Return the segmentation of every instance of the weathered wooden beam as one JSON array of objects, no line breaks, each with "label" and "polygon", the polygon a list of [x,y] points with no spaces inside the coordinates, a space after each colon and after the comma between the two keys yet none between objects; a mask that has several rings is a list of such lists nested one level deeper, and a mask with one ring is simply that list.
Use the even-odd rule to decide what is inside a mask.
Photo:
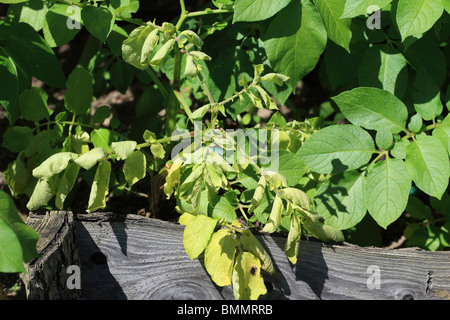
[{"label": "weathered wooden beam", "polygon": [[[134,215],[121,216],[109,213],[81,215],[76,216],[75,226],[80,256],[82,299],[161,299],[193,299],[197,300],[222,299],[228,300],[233,299],[232,289],[228,287],[222,288],[216,286],[211,280],[202,263],[203,257],[191,261],[185,252],[182,241],[184,227],[176,224]],[[329,245],[313,240],[302,240],[297,265],[291,265],[284,253],[285,236],[279,235],[257,235],[261,242],[266,248],[271,256],[276,269],[276,275],[264,275],[268,293],[260,298],[269,300],[282,299],[450,299],[450,252],[430,252],[414,249],[393,250],[345,245]]]},{"label": "weathered wooden beam", "polygon": [[32,260],[26,267],[28,274],[24,274],[22,278],[26,289],[27,299],[32,300],[38,299],[41,300],[45,299],[56,300],[76,299],[80,298],[81,290],[74,290],[67,288],[67,280],[70,275],[67,271],[70,265],[80,266],[79,253],[75,231],[73,214],[63,211],[51,211],[44,215],[30,214],[26,223],[30,226],[40,235],[36,246],[37,251],[42,257]]}]

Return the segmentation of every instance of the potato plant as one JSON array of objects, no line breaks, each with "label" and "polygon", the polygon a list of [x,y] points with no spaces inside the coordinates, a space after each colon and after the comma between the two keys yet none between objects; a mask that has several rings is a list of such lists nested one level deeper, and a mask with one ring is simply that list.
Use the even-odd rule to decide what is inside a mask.
[{"label": "potato plant", "polygon": [[[450,85],[449,76],[450,0],[409,1],[405,0],[213,0],[199,11],[188,11],[184,0],[179,0],[180,14],[172,21],[156,22],[155,17],[138,18],[140,0],[81,1],[57,0],[0,0],[9,5],[6,18],[0,21],[0,103],[6,111],[10,126],[4,133],[1,146],[18,155],[3,174],[13,198],[26,195],[30,212],[43,208],[71,210],[71,197],[81,177],[91,188],[85,211],[91,213],[104,209],[111,190],[133,191],[137,183],[149,177],[148,193],[150,211],[161,218],[160,201],[175,199],[180,224],[185,225],[183,244],[191,260],[204,253],[205,268],[218,286],[232,285],[236,299],[256,299],[266,293],[263,274],[276,272],[269,255],[254,234],[286,232],[285,254],[293,265],[297,262],[302,235],[312,236],[326,242],[337,243],[357,238],[360,233],[370,235],[402,219],[408,244],[436,251],[450,246],[448,185],[450,174]],[[6,193],[0,192],[0,239],[2,243],[0,262],[0,272],[24,271],[23,263],[35,257],[36,234],[17,219],[14,203]],[[136,121],[126,131],[106,105],[93,110],[93,101],[112,88],[124,93],[135,81],[148,86],[136,108]],[[313,112],[298,109],[294,103],[301,80],[314,74],[329,94]],[[54,50],[73,41],[81,31],[90,34],[76,67],[65,75]],[[62,109],[49,109],[47,91],[31,84],[34,77],[50,88],[65,88]],[[279,111],[283,105],[294,111],[288,118]],[[260,110],[271,113],[266,122],[258,115]]]}]

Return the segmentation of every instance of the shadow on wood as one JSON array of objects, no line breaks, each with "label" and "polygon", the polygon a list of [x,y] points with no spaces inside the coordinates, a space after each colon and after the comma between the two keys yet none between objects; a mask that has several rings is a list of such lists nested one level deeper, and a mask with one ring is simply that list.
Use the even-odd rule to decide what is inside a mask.
[{"label": "shadow on wood", "polygon": [[[146,299],[169,300],[201,300],[234,299],[231,286],[220,288],[212,282],[203,265],[203,256],[191,261],[183,248],[183,226],[176,224],[134,215],[120,216],[110,213],[77,215],[72,229],[76,231],[81,272],[81,296],[74,294],[70,297],[70,290],[61,286],[62,279],[58,279],[62,271],[54,277],[53,281],[60,284],[57,288],[65,294],[35,295],[35,291],[49,291],[33,285],[39,282],[29,279],[28,290],[30,299],[120,299],[141,300]],[[297,265],[292,265],[286,257],[284,250],[286,238],[278,234],[258,234],[257,236],[272,258],[276,271],[274,275],[263,274],[268,293],[259,298],[263,300],[297,299],[450,299],[450,252],[429,252],[413,249],[390,250],[377,248],[364,248],[348,245],[329,245],[313,240],[302,240]],[[31,215],[29,223],[39,232],[39,223],[47,219]],[[45,265],[49,262],[45,256],[29,265]],[[70,221],[72,213],[58,212],[64,221]],[[57,253],[63,255],[69,254],[62,249]],[[30,273],[31,277],[38,277],[38,272]],[[47,216],[56,216],[53,212]],[[53,237],[47,233],[46,238]],[[62,235],[55,234],[56,239]],[[63,264],[61,270],[67,265]]]}]

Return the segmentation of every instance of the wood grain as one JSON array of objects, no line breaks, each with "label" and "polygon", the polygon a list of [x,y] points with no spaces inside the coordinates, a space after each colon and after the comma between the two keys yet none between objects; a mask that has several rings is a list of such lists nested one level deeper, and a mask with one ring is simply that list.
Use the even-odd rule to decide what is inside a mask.
[{"label": "wood grain", "polygon": [[[123,217],[112,214],[77,215],[76,229],[78,237],[82,271],[82,299],[131,299],[135,300],[150,299],[227,299],[233,299],[231,287],[219,288],[211,281],[202,263],[203,257],[191,261],[185,253],[182,240],[184,227],[177,224],[130,215]],[[450,295],[450,252],[427,252],[413,249],[391,250],[376,248],[364,248],[348,245],[327,245],[314,240],[302,240],[297,265],[291,265],[284,253],[285,236],[257,235],[270,254],[276,269],[276,275],[264,275],[268,292],[262,299],[448,299]],[[370,266],[380,271],[380,288],[369,289],[367,282],[372,275]]]}]

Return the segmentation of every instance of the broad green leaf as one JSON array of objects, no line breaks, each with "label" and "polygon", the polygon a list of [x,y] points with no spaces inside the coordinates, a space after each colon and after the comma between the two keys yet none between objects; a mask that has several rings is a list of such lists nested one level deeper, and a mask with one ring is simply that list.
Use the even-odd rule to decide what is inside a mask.
[{"label": "broad green leaf", "polygon": [[262,269],[270,274],[274,274],[275,270],[270,256],[261,244],[259,240],[253,234],[249,229],[245,229],[247,230],[242,231],[241,237],[239,239],[240,243],[244,246],[246,250],[250,252],[262,262]]},{"label": "broad green leaf", "polygon": [[13,125],[19,116],[19,111],[17,103],[17,97],[19,93],[19,84],[18,73],[14,62],[9,56],[5,50],[0,46],[0,77],[2,80],[2,84],[0,87],[0,103],[6,110],[7,117],[11,125]]},{"label": "broad green leaf", "polygon": [[260,272],[261,272],[260,260],[250,253],[248,252],[240,252],[236,258],[235,264],[233,270],[232,280],[234,296],[238,300],[255,300],[261,295],[267,294],[267,290]]},{"label": "broad green leaf", "polygon": [[407,61],[401,52],[396,49],[383,45],[374,45],[365,52],[359,67],[358,74],[359,85],[366,87],[374,87],[386,90],[400,98],[405,94],[408,83]]},{"label": "broad green leaf", "polygon": [[58,209],[62,210],[64,206],[65,199],[71,191],[78,177],[80,167],[77,163],[72,163],[65,169],[64,173],[59,182],[55,198],[55,204]]},{"label": "broad green leaf", "polygon": [[392,0],[346,0],[345,3],[344,11],[341,18],[353,18],[358,16],[363,15],[369,14],[374,11],[379,10],[386,6],[392,2]]},{"label": "broad green leaf", "polygon": [[204,261],[205,267],[212,279],[217,285],[222,287],[224,286],[231,285],[232,279],[232,274],[235,258],[236,248],[239,244],[237,240],[233,239],[233,237],[230,233],[231,229],[222,229],[213,234],[209,243],[205,250],[205,257]]},{"label": "broad green leaf", "polygon": [[283,209],[283,204],[282,200],[279,195],[276,195],[274,199],[271,212],[267,223],[262,230],[264,232],[272,233],[276,231],[280,225],[281,223],[281,217],[284,207]]},{"label": "broad green leaf", "polygon": [[122,141],[120,142],[113,142],[111,145],[112,152],[116,153],[118,157],[118,160],[124,160],[128,158],[134,151],[136,147],[137,143],[134,141]]},{"label": "broad green leaf", "polygon": [[212,212],[212,217],[216,219],[220,219],[225,218],[229,222],[236,220],[237,216],[235,211],[237,210],[237,196],[234,190],[226,193],[222,196],[217,196],[216,199],[220,199],[218,201],[214,200],[210,205],[213,205]]},{"label": "broad green leaf", "polygon": [[38,209],[43,206],[47,205],[47,204],[53,196],[53,193],[51,187],[49,183],[46,179],[39,179],[39,180],[34,188],[34,190],[26,206],[31,211],[37,210]]},{"label": "broad green leaf", "polygon": [[151,26],[142,26],[138,27],[132,31],[127,39],[123,42],[122,49],[122,54],[124,61],[142,70],[146,69],[149,65],[148,61],[148,57],[155,47],[159,39],[158,31],[155,27],[150,25]]},{"label": "broad green leaf", "polygon": [[105,157],[105,153],[104,149],[100,147],[97,147],[92,149],[88,152],[75,159],[75,163],[77,164],[86,170],[88,170],[95,166],[101,159]]},{"label": "broad green leaf", "polygon": [[[43,25],[43,31],[44,37],[48,44],[52,47],[57,47],[65,44],[70,42],[80,31],[83,24],[81,20],[81,16],[77,13],[73,14],[69,4],[55,3],[46,14],[45,19]],[[71,26],[68,21],[70,18],[72,22],[74,27]],[[79,28],[75,27],[79,25]]]},{"label": "broad green leaf", "polygon": [[92,123],[97,124],[103,124],[103,123],[111,114],[110,108],[107,106],[102,106],[96,109],[94,114],[92,117]]},{"label": "broad green leaf", "polygon": [[412,100],[415,109],[420,116],[425,120],[432,120],[441,114],[443,110],[443,106],[440,97],[440,89],[437,85],[432,77],[429,73],[422,70],[419,70],[414,81],[413,86]]},{"label": "broad green leaf", "polygon": [[[266,31],[264,44],[266,53],[271,65],[275,71],[289,77],[287,83],[291,89],[295,88],[300,80],[314,69],[319,59],[325,48],[327,40],[327,34],[322,22],[320,15],[315,7],[308,1],[294,0],[273,19]],[[266,75],[262,80],[272,79],[281,84],[285,81],[278,81],[279,77],[270,77]]]},{"label": "broad green leaf", "polygon": [[450,125],[446,125],[442,124],[441,125],[433,130],[432,135],[434,137],[435,137],[440,140],[449,154],[450,156]]},{"label": "broad green leaf", "polygon": [[370,214],[381,227],[385,228],[400,217],[406,207],[411,187],[411,179],[408,173],[408,170],[403,160],[386,158],[388,159],[379,162],[368,172],[367,181],[364,192],[365,203]]},{"label": "broad green leaf", "polygon": [[14,127],[9,127],[3,135],[2,139],[3,139],[1,146],[2,147],[16,153],[26,149],[33,141],[34,137],[32,128],[25,126],[12,126]]},{"label": "broad green leaf", "polygon": [[38,122],[45,118],[49,119],[49,109],[47,108],[46,93],[41,89],[37,87],[33,87],[25,90],[19,95],[19,100],[18,104],[21,115],[27,120],[32,121]]},{"label": "broad green leaf", "polygon": [[416,133],[420,131],[422,129],[423,123],[422,116],[421,118],[420,114],[416,114],[412,116],[408,125],[408,129]]},{"label": "broad green leaf", "polygon": [[140,151],[135,151],[126,159],[124,164],[123,171],[125,176],[125,180],[126,180],[129,186],[131,186],[146,176],[147,164],[145,154]]},{"label": "broad green leaf", "polygon": [[399,0],[398,3],[395,18],[403,41],[409,36],[421,35],[422,34],[429,30],[442,15],[444,8],[442,0]]},{"label": "broad green leaf", "polygon": [[113,27],[115,19],[114,16],[110,10],[104,7],[96,7],[92,5],[84,6],[81,12],[81,16],[83,23],[88,31],[94,36],[105,43]]},{"label": "broad green leaf", "polygon": [[183,242],[186,252],[191,260],[192,260],[199,256],[204,250],[209,242],[218,220],[208,217],[204,215],[199,215],[189,221],[185,228],[183,238]]},{"label": "broad green leaf", "polygon": [[433,38],[425,34],[424,36],[409,46],[404,54],[410,65],[417,71],[422,71],[428,73],[434,80],[439,87],[442,87],[447,76],[447,64],[445,56],[443,52],[436,43]]},{"label": "broad green leaf", "polygon": [[94,178],[93,184],[92,185],[89,199],[87,212],[91,213],[106,206],[106,197],[109,192],[109,185],[111,170],[111,163],[108,161],[101,161],[98,165]]},{"label": "broad green leaf", "polygon": [[75,160],[78,156],[77,154],[69,152],[62,152],[54,154],[47,159],[41,164],[33,170],[33,176],[40,179],[45,179],[49,178],[54,175],[59,173],[65,169],[68,165],[70,161]]},{"label": "broad green leaf", "polygon": [[450,0],[443,0],[443,4],[445,8],[445,9],[450,15]]},{"label": "broad green leaf", "polygon": [[277,172],[285,178],[287,182],[287,186],[293,186],[297,185],[300,180],[303,176],[308,170],[305,164],[302,160],[301,157],[285,150],[279,150],[278,164],[278,168]]},{"label": "broad green leaf", "polygon": [[111,131],[105,128],[101,128],[99,129],[94,129],[91,133],[91,140],[94,145],[94,147],[100,147],[104,149],[106,151],[110,151],[110,147],[115,137],[113,137]]},{"label": "broad green leaf", "polygon": [[349,46],[352,36],[352,32],[350,29],[351,19],[345,18],[341,19],[345,6],[345,0],[315,0],[316,7],[317,7],[322,17],[326,30],[327,30],[328,38],[338,45],[350,52]]},{"label": "broad green leaf", "polygon": [[366,131],[359,127],[352,125],[333,125],[315,132],[302,146],[297,153],[311,170],[320,173],[338,173],[343,171],[356,169],[368,163],[372,155],[376,151],[372,137]]},{"label": "broad green leaf", "polygon": [[70,74],[66,83],[66,90],[64,99],[66,108],[70,111],[77,115],[83,115],[87,113],[91,106],[93,95],[93,79],[92,75],[88,71],[81,67],[77,67]]},{"label": "broad green leaf", "polygon": [[205,105],[195,110],[189,117],[190,118],[194,120],[201,120],[207,112],[211,107],[210,103]]},{"label": "broad green leaf", "polygon": [[52,4],[52,3],[46,1],[38,0],[28,0],[27,2],[19,4],[11,5],[7,8],[7,16],[9,21],[13,22],[17,22],[26,23],[33,27],[36,31],[40,31],[42,29],[45,19],[46,14]]},{"label": "broad green leaf", "polygon": [[34,258],[40,257],[36,250],[36,245],[38,238],[38,234],[30,227],[25,224],[20,217],[13,201],[5,192],[0,191],[0,243],[3,243],[0,247],[0,272],[5,273],[10,273],[25,272],[24,263],[27,263]]},{"label": "broad green leaf", "polygon": [[50,86],[57,88],[64,88],[65,76],[54,52],[43,39],[30,25],[23,23],[18,23],[10,26],[5,24],[0,24],[0,33],[6,33],[9,37],[3,41],[3,47],[10,57],[16,62],[20,62],[20,64],[25,70],[22,71],[28,76],[30,74]]},{"label": "broad green leaf", "polygon": [[395,143],[394,147],[391,151],[391,155],[396,158],[399,159],[404,159],[406,158],[406,154],[405,151],[410,142],[407,140],[402,140],[400,141]]},{"label": "broad green leaf", "polygon": [[450,174],[449,157],[445,148],[438,138],[431,136],[418,136],[417,139],[406,147],[406,158],[405,162],[410,176],[411,176],[417,187],[427,194],[440,199],[447,188],[449,181]]},{"label": "broad green leaf", "polygon": [[329,180],[323,183],[318,189],[314,199],[316,212],[323,216],[326,224],[341,230],[346,230],[358,224],[364,217],[367,211],[364,199],[364,189],[366,182],[365,176],[357,171],[348,171],[341,174],[335,175]]},{"label": "broad green leaf", "polygon": [[111,83],[120,93],[125,94],[134,79],[135,73],[135,69],[130,65],[125,62],[121,59],[117,59],[117,61],[113,64],[109,70],[111,77]]},{"label": "broad green leaf", "polygon": [[274,15],[289,4],[292,0],[236,0],[234,8],[233,23],[241,21],[259,21],[267,19]]},{"label": "broad green leaf", "polygon": [[307,230],[319,239],[325,242],[335,242],[337,243],[345,241],[343,233],[338,229],[332,226],[324,224],[320,222],[314,222],[309,219],[305,219],[303,224]]},{"label": "broad green leaf", "polygon": [[157,66],[167,55],[173,48],[175,41],[174,39],[170,39],[165,43],[164,43],[162,47],[158,49],[158,50],[155,54],[150,61],[150,65],[153,66]]},{"label": "broad green leaf", "polygon": [[291,215],[291,219],[289,231],[287,239],[285,245],[285,253],[290,262],[295,265],[297,262],[298,253],[301,239],[301,226],[299,217],[295,213]]},{"label": "broad green leaf", "polygon": [[361,126],[367,129],[378,130],[385,128],[389,128],[392,133],[397,133],[401,131],[406,131],[405,127],[408,115],[407,109],[403,102],[387,91],[378,88],[360,87],[350,91],[346,91],[332,98],[336,103],[341,111],[348,120],[355,125]]}]

